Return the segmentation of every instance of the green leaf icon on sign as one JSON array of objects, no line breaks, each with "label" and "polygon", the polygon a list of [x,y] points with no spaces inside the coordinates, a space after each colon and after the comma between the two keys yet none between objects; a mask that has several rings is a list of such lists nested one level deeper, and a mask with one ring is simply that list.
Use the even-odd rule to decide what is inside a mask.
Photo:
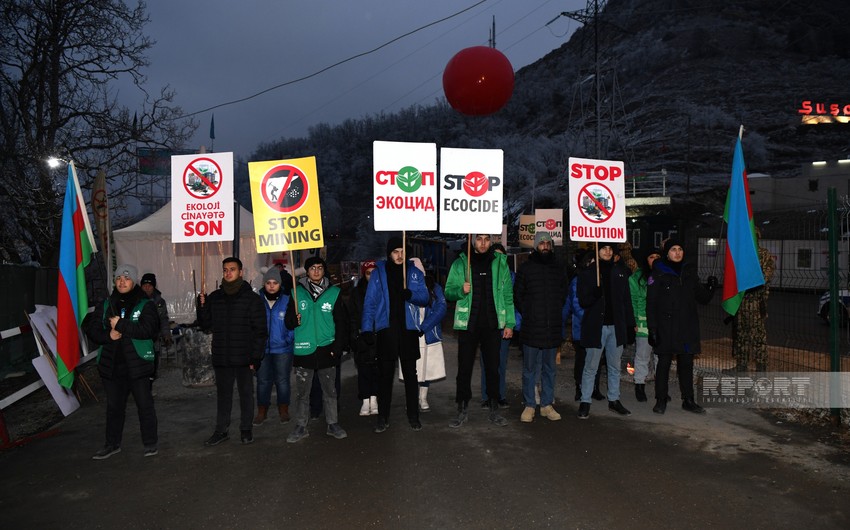
[{"label": "green leaf icon on sign", "polygon": [[400,189],[405,192],[410,193],[414,192],[420,188],[422,183],[422,176],[420,171],[414,167],[410,166],[406,166],[397,172],[396,180]]}]

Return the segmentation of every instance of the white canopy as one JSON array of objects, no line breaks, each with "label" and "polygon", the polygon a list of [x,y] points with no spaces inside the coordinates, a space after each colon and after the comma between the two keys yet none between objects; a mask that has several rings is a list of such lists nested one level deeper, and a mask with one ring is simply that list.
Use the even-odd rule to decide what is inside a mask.
[{"label": "white canopy", "polygon": [[[195,295],[202,289],[201,264],[203,252],[202,243],[171,243],[171,204],[169,203],[150,216],[131,226],[114,231],[117,264],[130,264],[137,267],[140,275],[151,271],[157,277],[157,286],[167,303],[170,319],[180,323],[192,323],[195,319]],[[257,288],[262,280],[261,268],[270,266],[281,254],[257,254],[254,233],[253,215],[240,205],[239,210],[240,242],[239,257],[243,264],[243,278]],[[233,254],[232,241],[206,242],[205,256],[205,291],[210,292],[216,288],[221,279],[223,259]],[[193,285],[193,270],[195,278]]]}]

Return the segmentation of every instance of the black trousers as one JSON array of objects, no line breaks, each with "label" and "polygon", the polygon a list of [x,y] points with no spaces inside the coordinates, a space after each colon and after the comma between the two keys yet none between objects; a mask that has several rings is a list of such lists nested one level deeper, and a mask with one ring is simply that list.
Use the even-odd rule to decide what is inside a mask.
[{"label": "black trousers", "polygon": [[372,396],[377,396],[379,392],[379,369],[377,361],[372,363],[357,363],[358,399],[368,399]]},{"label": "black trousers", "polygon": [[120,376],[113,379],[102,379],[107,401],[106,436],[106,445],[121,446],[128,395],[132,394],[137,407],[142,441],[145,447],[156,446],[158,441],[157,428],[157,420],[151,388],[152,382],[149,376],[133,379],[128,376]]},{"label": "black trousers", "polygon": [[472,399],[471,383],[476,351],[479,346],[484,363],[486,387],[499,389],[499,367],[502,330],[498,329],[474,329],[458,331],[458,373],[456,379],[456,403],[467,403]]},{"label": "black trousers", "polygon": [[[676,354],[677,369],[680,389],[682,399],[694,400],[693,368],[693,354]],[[655,393],[656,399],[665,399],[669,392],[669,374],[674,354],[668,353],[658,353],[658,363],[656,367]]]},{"label": "black trousers", "polygon": [[236,367],[214,367],[217,392],[217,405],[216,432],[227,432],[231,422],[231,417],[234,381],[238,390],[240,406],[240,431],[251,431],[252,425],[254,402],[253,373],[249,366],[238,366]]},{"label": "black trousers", "polygon": [[[392,394],[395,375],[395,368],[398,362],[394,359],[390,360],[383,359],[378,362],[379,381],[378,404],[378,415],[388,422],[392,399]],[[400,364],[404,381],[406,412],[408,420],[418,420],[419,416],[418,403],[418,385],[416,367],[416,360],[401,360]]]}]

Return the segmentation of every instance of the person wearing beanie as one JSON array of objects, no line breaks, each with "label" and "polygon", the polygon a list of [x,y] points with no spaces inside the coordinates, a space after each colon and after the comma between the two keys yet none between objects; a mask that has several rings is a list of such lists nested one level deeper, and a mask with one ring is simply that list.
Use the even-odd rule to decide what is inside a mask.
[{"label": "person wearing beanie", "polygon": [[359,415],[363,416],[378,415],[378,408],[379,376],[376,351],[374,341],[369,344],[362,333],[361,327],[364,303],[369,282],[376,265],[375,260],[367,260],[362,263],[360,269],[361,275],[349,298],[350,338],[357,370],[358,396],[362,403]]},{"label": "person wearing beanie", "polygon": [[598,268],[590,265],[578,273],[577,290],[579,304],[584,310],[581,327],[581,343],[586,349],[587,355],[581,383],[582,394],[578,415],[579,419],[588,419],[595,379],[603,352],[606,358],[608,375],[607,396],[609,410],[622,415],[632,414],[620,403],[620,363],[623,347],[627,340],[628,328],[635,328],[635,322],[628,279],[630,272],[622,262],[615,259],[616,243],[599,242],[595,257],[598,261]]},{"label": "person wearing beanie", "polygon": [[553,407],[554,400],[556,371],[555,361],[557,350],[562,340],[562,310],[566,300],[568,290],[565,271],[555,258],[552,238],[548,232],[536,232],[535,237],[536,245],[529,258],[517,271],[514,289],[514,303],[517,311],[522,315],[523,329],[520,339],[522,344],[523,360],[522,393],[525,405],[520,420],[526,423],[532,422],[535,414],[535,389],[539,373],[541,382],[540,399],[540,415],[552,421],[560,420],[561,416]]},{"label": "person wearing beanie", "polygon": [[140,286],[145,295],[152,300],[157,310],[160,322],[160,333],[159,340],[155,341],[155,370],[152,379],[156,379],[158,372],[158,368],[163,349],[169,347],[173,342],[170,328],[168,311],[166,302],[163,298],[161,293],[156,287],[157,283],[155,274],[151,273],[146,273],[141,276]]},{"label": "person wearing beanie", "polygon": [[347,432],[339,425],[338,416],[337,369],[344,351],[348,349],[349,335],[349,317],[338,286],[331,284],[327,276],[327,265],[321,257],[313,256],[304,261],[307,276],[300,279],[288,303],[285,318],[286,327],[294,330],[294,352],[295,390],[294,413],[295,427],[287,438],[287,443],[295,443],[310,435],[306,428],[310,418],[310,395],[316,377],[321,388],[325,418],[327,425],[326,435],[339,439],[347,438]]},{"label": "person wearing beanie", "polygon": [[121,444],[128,396],[132,394],[137,408],[145,457],[154,456],[158,453],[157,419],[153,400],[151,378],[154,372],[154,340],[159,334],[159,319],[155,307],[136,283],[138,276],[136,266],[122,265],[116,269],[114,289],[101,308],[97,308],[85,317],[82,327],[88,338],[100,347],[97,364],[106,395],[106,427],[104,447],[92,457],[96,460],[106,459],[121,451]]},{"label": "person wearing beanie", "polygon": [[404,380],[406,413],[410,427],[417,432],[422,429],[419,417],[418,388],[416,362],[420,356],[418,308],[426,306],[430,300],[425,283],[424,275],[408,257],[408,251],[399,237],[391,237],[387,244],[387,259],[377,262],[368,285],[364,302],[361,328],[365,341],[376,345],[379,378],[378,413],[374,432],[381,433],[388,428],[392,397],[392,390],[396,365],[400,364]]},{"label": "person wearing beanie", "polygon": [[456,390],[457,416],[450,424],[450,428],[458,428],[468,421],[468,403],[472,396],[471,381],[476,351],[479,347],[484,360],[488,389],[494,389],[489,396],[489,420],[497,426],[507,425],[507,420],[498,413],[499,404],[495,389],[499,389],[499,357],[501,340],[512,338],[515,324],[515,314],[513,298],[513,289],[506,256],[492,251],[490,234],[474,234],[471,242],[473,249],[469,258],[462,252],[452,264],[448,274],[445,291],[446,299],[456,303],[453,328],[458,331],[458,373],[456,379]]},{"label": "person wearing beanie", "polygon": [[636,321],[635,336],[634,378],[635,388],[635,395],[638,402],[646,402],[647,398],[645,390],[645,384],[650,372],[650,361],[652,349],[648,341],[648,331],[646,311],[646,300],[648,284],[654,262],[661,257],[660,251],[650,250],[645,260],[641,260],[640,265],[632,273],[629,279],[632,306]]},{"label": "person wearing beanie", "polygon": [[264,360],[256,371],[257,383],[257,413],[252,422],[254,426],[260,426],[265,422],[271,402],[271,392],[273,385],[276,390],[276,399],[280,422],[287,424],[290,420],[289,408],[290,400],[290,381],[293,359],[294,333],[283,323],[289,299],[283,288],[280,270],[273,266],[264,273],[263,285],[258,292],[265,302],[268,339],[265,347]]},{"label": "person wearing beanie", "polygon": [[220,287],[208,295],[201,293],[198,298],[197,319],[202,329],[212,331],[211,360],[214,370],[217,395],[216,425],[213,434],[205,442],[205,446],[215,446],[229,439],[228,430],[230,425],[233,402],[233,387],[235,383],[239,396],[240,419],[239,423],[241,444],[253,443],[252,423],[254,408],[253,373],[260,369],[266,347],[268,336],[266,312],[262,298],[253,291],[249,283],[243,280],[243,264],[237,257],[228,257],[222,261],[223,275]]},{"label": "person wearing beanie", "polygon": [[646,302],[648,340],[658,358],[656,370],[655,391],[656,403],[652,411],[659,414],[665,414],[668,399],[669,371],[675,355],[683,410],[695,413],[705,413],[704,409],[695,402],[693,376],[693,357],[700,353],[700,334],[697,304],[707,304],[711,300],[718,280],[711,275],[706,286],[700,284],[695,264],[684,262],[684,248],[676,238],[671,238],[664,242],[661,259],[655,261],[648,282]]}]

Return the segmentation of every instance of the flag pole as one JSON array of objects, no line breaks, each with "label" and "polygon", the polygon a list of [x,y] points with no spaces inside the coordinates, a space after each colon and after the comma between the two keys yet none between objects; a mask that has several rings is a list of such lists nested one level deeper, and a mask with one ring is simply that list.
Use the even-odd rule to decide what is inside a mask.
[{"label": "flag pole", "polygon": [[406,278],[406,264],[408,257],[406,254],[406,232],[404,229],[402,232],[402,251],[403,260],[402,264],[403,268],[402,270],[403,276],[403,289],[407,289]]}]

